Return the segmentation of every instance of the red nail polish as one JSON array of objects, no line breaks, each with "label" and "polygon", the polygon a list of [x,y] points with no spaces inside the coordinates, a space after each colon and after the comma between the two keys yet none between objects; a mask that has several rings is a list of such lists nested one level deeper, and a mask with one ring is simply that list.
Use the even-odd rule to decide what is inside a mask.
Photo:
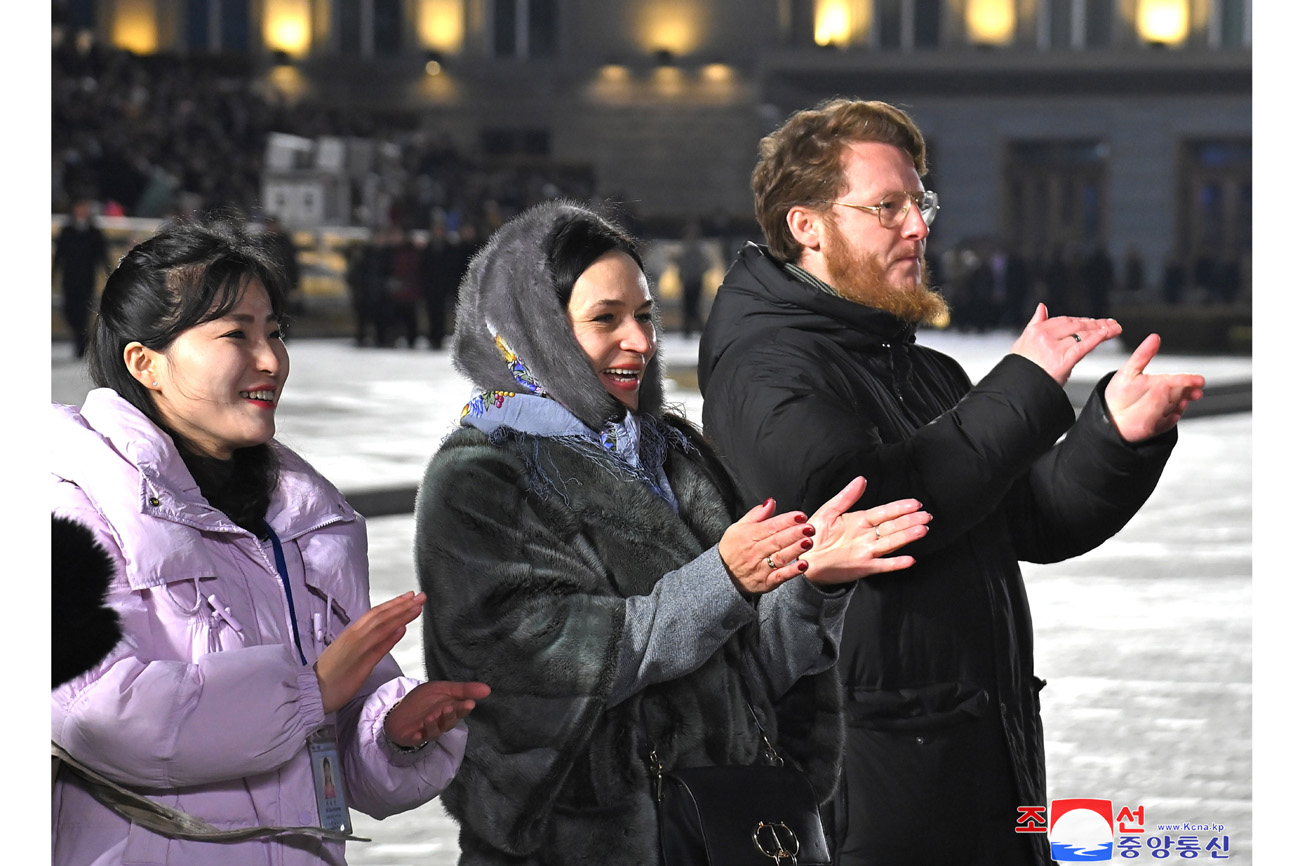
[{"label": "red nail polish", "polygon": [[804,527],[803,534],[806,536],[811,536],[815,534],[815,528],[811,526]]},{"label": "red nail polish", "polygon": [[801,542],[801,548],[804,550],[810,550],[813,546],[813,541],[806,539]]},{"label": "red nail polish", "polygon": [[804,523],[807,519],[806,515],[800,514],[795,515],[795,523]]},{"label": "red nail polish", "polygon": [[798,564],[798,570],[801,572],[805,572],[808,567],[808,563],[801,560]]}]

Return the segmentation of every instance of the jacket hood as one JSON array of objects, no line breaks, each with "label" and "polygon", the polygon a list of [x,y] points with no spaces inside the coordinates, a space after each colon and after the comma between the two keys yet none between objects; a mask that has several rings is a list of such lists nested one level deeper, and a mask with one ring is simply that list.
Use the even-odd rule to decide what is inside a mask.
[{"label": "jacket hood", "polygon": [[[551,234],[562,224],[575,219],[607,221],[588,208],[569,201],[557,200],[533,206],[499,228],[472,259],[459,290],[451,352],[454,366],[482,390],[543,394],[558,401],[589,427],[597,431],[609,420],[621,418],[628,407],[605,390],[573,333],[568,313],[555,293],[555,279],[547,263],[546,250]],[[663,410],[662,366],[657,353],[648,361],[640,391],[638,413],[658,416]],[[662,329],[656,318],[656,337]]]},{"label": "jacket hood", "polygon": [[712,373],[727,350],[738,342],[750,340],[765,332],[788,328],[811,334],[826,334],[836,341],[857,350],[915,342],[916,326],[889,313],[829,294],[791,276],[769,253],[765,246],[750,242],[744,247],[729,269],[717,294],[700,342],[698,372],[700,390],[704,392]]}]

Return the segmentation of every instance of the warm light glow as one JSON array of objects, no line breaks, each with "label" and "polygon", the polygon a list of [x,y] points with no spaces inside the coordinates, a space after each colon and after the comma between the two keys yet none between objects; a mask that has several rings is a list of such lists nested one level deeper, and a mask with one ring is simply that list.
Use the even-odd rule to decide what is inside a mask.
[{"label": "warm light glow", "polygon": [[638,31],[640,43],[647,54],[663,49],[669,50],[678,57],[690,54],[698,48],[703,38],[704,23],[702,19],[706,10],[690,0],[650,0],[641,9]]},{"label": "warm light glow", "polygon": [[700,73],[703,80],[710,83],[719,84],[729,83],[733,81],[735,77],[734,70],[728,64],[715,62],[707,64],[701,68]]},{"label": "warm light glow", "polygon": [[417,13],[417,30],[421,48],[452,52],[459,51],[463,45],[465,25],[462,0],[420,0]]},{"label": "warm light glow", "polygon": [[624,82],[630,80],[631,74],[630,69],[625,65],[613,63],[609,63],[600,68],[599,74],[600,80],[607,83]]},{"label": "warm light glow", "polygon": [[651,74],[650,81],[652,92],[658,96],[672,98],[681,96],[685,93],[686,79],[685,73],[680,67],[672,66],[662,66],[654,69]]},{"label": "warm light glow", "polygon": [[117,47],[136,54],[152,54],[158,50],[157,12],[153,0],[121,0],[116,4],[112,30],[113,44]]},{"label": "warm light glow", "polygon": [[310,17],[309,0],[265,0],[265,13],[263,21],[263,37],[267,48],[272,51],[282,51],[294,57],[302,57],[307,53],[310,43]]},{"label": "warm light glow", "polygon": [[1187,36],[1188,26],[1188,10],[1186,0],[1139,0],[1138,13],[1138,29],[1144,40],[1157,43],[1174,44],[1183,42]]},{"label": "warm light glow", "polygon": [[443,70],[442,64],[438,61],[434,60],[429,60],[425,65],[425,69],[426,75],[435,76],[442,74]]},{"label": "warm light glow", "polygon": [[268,71],[268,80],[271,86],[284,98],[291,103],[295,103],[301,99],[306,91],[306,80],[300,70],[291,66],[277,66]]},{"label": "warm light glow", "polygon": [[966,9],[966,23],[969,41],[975,44],[986,45],[1006,45],[1013,41],[1016,22],[1014,4],[1013,0],[970,0]]},{"label": "warm light glow", "polygon": [[848,0],[820,0],[816,3],[814,25],[814,41],[821,46],[834,45],[842,48],[848,45],[852,31],[852,18]]}]

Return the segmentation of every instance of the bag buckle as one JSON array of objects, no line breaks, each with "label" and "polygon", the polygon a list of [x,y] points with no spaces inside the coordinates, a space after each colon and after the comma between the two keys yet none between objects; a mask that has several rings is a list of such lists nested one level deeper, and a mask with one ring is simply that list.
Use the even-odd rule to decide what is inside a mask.
[{"label": "bag buckle", "polygon": [[765,735],[762,735],[763,749],[763,757],[766,764],[776,767],[784,767],[784,760],[772,745]]},{"label": "bag buckle", "polygon": [[760,821],[753,831],[752,838],[758,851],[778,864],[787,859],[790,866],[797,866],[796,856],[799,850],[799,841],[797,835],[783,822],[768,822]]}]

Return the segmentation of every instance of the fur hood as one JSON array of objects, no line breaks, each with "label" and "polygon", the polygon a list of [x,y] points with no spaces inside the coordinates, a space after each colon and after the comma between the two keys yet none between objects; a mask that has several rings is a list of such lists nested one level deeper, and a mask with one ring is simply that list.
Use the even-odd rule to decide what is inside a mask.
[{"label": "fur hood", "polygon": [[[546,249],[554,231],[573,219],[610,222],[589,208],[570,201],[556,200],[533,206],[499,228],[472,260],[460,286],[451,351],[454,364],[460,372],[485,391],[519,392],[523,386],[512,372],[511,362],[497,343],[499,337],[544,390],[593,430],[599,430],[608,421],[622,417],[626,407],[605,390],[574,336],[568,314],[556,295],[554,277],[546,261]],[[649,360],[641,387],[639,412],[659,416],[663,405],[662,365],[657,354]],[[656,337],[661,336],[662,328],[656,316]]]}]

